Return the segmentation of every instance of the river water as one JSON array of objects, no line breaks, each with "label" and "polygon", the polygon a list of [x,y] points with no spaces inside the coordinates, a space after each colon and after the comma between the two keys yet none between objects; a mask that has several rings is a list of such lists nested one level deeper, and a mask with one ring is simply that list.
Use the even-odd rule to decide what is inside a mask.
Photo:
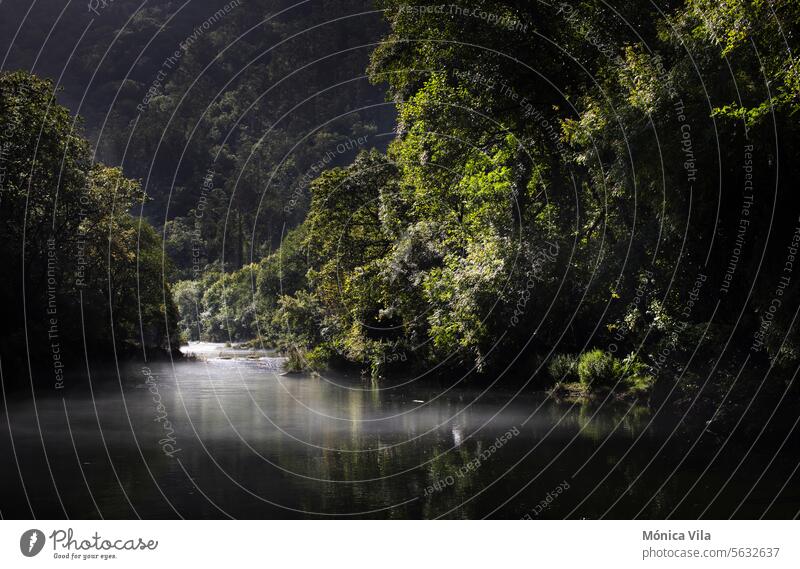
[{"label": "river water", "polygon": [[0,514],[6,518],[226,518],[365,517],[388,518],[630,518],[759,517],[793,517],[800,506],[800,498],[791,477],[796,462],[774,459],[774,452],[746,454],[747,448],[721,447],[706,434],[677,427],[676,419],[630,402],[602,401],[579,403],[553,400],[546,394],[483,380],[456,377],[447,385],[409,379],[392,384],[339,374],[281,375],[281,360],[271,353],[230,349],[218,344],[194,344],[185,349],[198,355],[195,360],[121,366],[75,380],[67,392],[5,402],[0,431],[3,483],[0,487]]}]

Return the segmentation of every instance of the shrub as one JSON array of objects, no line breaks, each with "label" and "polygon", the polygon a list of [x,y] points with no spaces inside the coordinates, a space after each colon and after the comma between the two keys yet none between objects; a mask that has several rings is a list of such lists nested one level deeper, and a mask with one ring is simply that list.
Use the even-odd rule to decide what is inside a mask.
[{"label": "shrub", "polygon": [[199,315],[203,311],[202,304],[202,295],[200,283],[196,281],[183,280],[176,283],[172,286],[173,299],[178,309],[180,316],[178,324],[181,334],[181,343],[186,344],[190,340],[201,340],[201,325]]},{"label": "shrub", "polygon": [[305,352],[303,349],[296,346],[291,346],[286,352],[286,359],[284,363],[284,369],[286,373],[300,373],[304,371],[308,368],[305,356]]},{"label": "shrub", "polygon": [[633,395],[638,396],[646,395],[652,388],[655,382],[651,367],[646,364],[632,353],[622,361],[622,369],[626,384],[628,385],[628,392]]},{"label": "shrub", "polygon": [[571,383],[578,381],[578,359],[575,355],[569,354],[558,354],[553,356],[548,365],[548,371],[552,378],[557,382]]},{"label": "shrub", "polygon": [[322,370],[326,368],[328,364],[334,357],[334,355],[327,345],[323,343],[307,351],[305,355],[305,363],[307,368],[311,370]]},{"label": "shrub", "polygon": [[277,310],[273,314],[272,324],[281,336],[290,338],[304,346],[314,345],[320,340],[319,331],[322,314],[318,300],[316,296],[305,291],[298,291],[294,296],[284,295],[279,298]]},{"label": "shrub", "polygon": [[594,349],[581,355],[578,362],[578,374],[580,383],[585,387],[594,390],[604,390],[611,389],[623,375],[623,366],[616,358],[599,349]]}]

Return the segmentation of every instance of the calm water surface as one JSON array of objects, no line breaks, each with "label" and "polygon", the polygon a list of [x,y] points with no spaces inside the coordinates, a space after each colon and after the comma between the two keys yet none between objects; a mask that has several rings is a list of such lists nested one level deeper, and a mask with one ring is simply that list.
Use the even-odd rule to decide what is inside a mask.
[{"label": "calm water surface", "polygon": [[778,460],[764,470],[773,455],[744,454],[747,449],[718,451],[695,433],[675,429],[675,420],[627,402],[580,404],[554,401],[545,394],[499,386],[485,393],[485,385],[453,378],[453,385],[433,385],[414,382],[398,386],[339,375],[281,375],[280,360],[271,354],[232,349],[216,344],[194,344],[189,349],[200,357],[195,361],[128,366],[72,381],[75,386],[64,395],[39,396],[35,403],[11,398],[2,417],[0,513],[5,517],[74,518],[219,518],[370,517],[537,518],[722,517],[793,516],[800,506],[800,499],[791,482],[775,502],[776,489],[790,479],[794,463]]}]

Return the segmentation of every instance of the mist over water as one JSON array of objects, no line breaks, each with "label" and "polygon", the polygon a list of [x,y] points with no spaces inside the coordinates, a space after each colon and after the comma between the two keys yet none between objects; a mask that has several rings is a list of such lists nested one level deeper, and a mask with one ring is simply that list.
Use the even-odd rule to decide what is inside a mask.
[{"label": "mist over water", "polygon": [[[67,391],[66,397],[37,397],[35,402],[10,399],[4,423],[12,425],[0,440],[3,455],[17,460],[26,487],[2,486],[3,517],[47,517],[162,518],[185,517],[237,518],[334,516],[564,518],[698,516],[742,457],[734,451],[720,456],[704,478],[698,476],[710,459],[701,440],[692,453],[685,454],[699,434],[676,430],[676,421],[629,402],[559,403],[545,394],[507,388],[479,389],[456,377],[451,385],[409,384],[399,387],[341,374],[281,374],[281,360],[268,352],[233,350],[220,344],[197,344],[190,348],[197,360],[123,366],[118,382],[113,369]],[[754,484],[755,473],[734,477],[720,500],[705,512],[706,517],[728,516]],[[763,511],[771,499],[769,480],[785,480],[789,471],[778,465],[749,495],[737,512],[744,516]],[[774,504],[773,515],[788,515],[788,505]]]}]

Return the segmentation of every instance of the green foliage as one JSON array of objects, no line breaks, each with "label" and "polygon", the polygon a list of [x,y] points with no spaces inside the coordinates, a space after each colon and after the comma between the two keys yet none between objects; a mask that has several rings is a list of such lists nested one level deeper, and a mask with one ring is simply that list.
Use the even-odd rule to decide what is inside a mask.
[{"label": "green foliage", "polygon": [[[274,252],[286,231],[303,221],[309,202],[309,182],[319,174],[321,159],[340,166],[354,160],[356,149],[338,151],[338,145],[364,137],[360,150],[385,144],[372,135],[391,124],[392,108],[379,105],[383,92],[362,78],[372,44],[385,26],[370,0],[333,0],[292,6],[271,0],[193,0],[189,3],[169,1],[142,4],[134,0],[106,2],[94,24],[85,30],[86,5],[65,3],[58,25],[53,27],[53,7],[34,5],[27,11],[3,5],[0,36],[14,40],[4,60],[5,68],[37,69],[63,82],[66,100],[80,103],[100,159],[110,164],[124,163],[127,176],[147,180],[146,192],[153,200],[145,206],[145,215],[162,223],[167,210],[166,249],[176,267],[176,280],[196,279],[207,266],[231,272]],[[56,46],[75,45],[73,54]],[[223,4],[231,8],[219,16]]]},{"label": "green foliage", "polygon": [[[21,302],[4,302],[2,318],[11,331],[3,351],[3,360],[16,365],[23,350],[21,331],[26,330],[33,350],[55,342],[65,357],[83,357],[82,342],[101,352],[104,357],[113,357],[113,350],[125,352],[149,348],[178,348],[175,327],[178,316],[164,272],[171,267],[162,255],[160,238],[146,221],[132,217],[129,212],[144,199],[139,182],[125,178],[121,170],[91,163],[88,144],[74,128],[75,122],[66,109],[55,103],[53,83],[23,72],[0,73],[0,130],[3,150],[0,206],[0,260],[9,274],[24,275],[24,291],[19,279],[3,279],[0,289],[5,298],[25,299],[26,313]],[[37,341],[48,336],[52,342]]]},{"label": "green foliage", "polygon": [[[687,29],[691,29],[695,37],[720,47],[723,56],[737,61],[740,84],[744,86],[744,93],[737,93],[739,100],[715,108],[714,113],[719,116],[742,120],[753,125],[768,118],[770,112],[786,110],[792,115],[800,109],[800,58],[797,54],[798,40],[793,30],[800,20],[800,2],[793,0],[778,2],[767,0],[729,0],[722,2],[707,0],[688,0],[687,7],[680,22]],[[758,92],[755,86],[765,81],[771,86],[769,92]]]},{"label": "green foliage", "polygon": [[577,357],[563,354],[557,355],[552,359],[548,369],[555,380],[567,384],[578,381],[586,392],[601,392],[613,390],[618,394],[625,394],[637,397],[646,397],[653,389],[655,382],[652,368],[633,353],[621,360],[600,349],[594,349],[583,353]]},{"label": "green foliage", "polygon": [[187,342],[190,340],[200,340],[202,336],[201,312],[203,311],[201,282],[187,280],[174,283],[172,287],[174,301],[180,315],[180,319],[178,323],[181,334],[182,340]]},{"label": "green foliage", "polygon": [[623,359],[621,367],[628,393],[637,397],[644,397],[650,394],[655,384],[655,378],[652,367],[648,365],[635,354],[631,353],[627,357]]},{"label": "green foliage", "polygon": [[570,383],[578,381],[578,358],[570,354],[556,354],[551,359],[548,365],[548,371],[553,380],[557,382]]},{"label": "green foliage", "polygon": [[[374,137],[381,111],[369,103],[380,101],[381,91],[358,79],[368,61],[369,46],[381,24],[378,14],[370,14],[369,0],[331,0],[317,4],[312,11],[300,6],[276,17],[273,0],[247,0],[214,23],[169,69],[160,64],[175,51],[148,50],[138,67],[150,67],[152,56],[156,67],[139,71],[145,80],[128,82],[120,95],[126,103],[141,104],[159,73],[165,77],[144,110],[137,109],[106,136],[106,142],[118,155],[124,153],[133,173],[149,180],[148,192],[155,197],[152,209],[169,207],[168,245],[184,278],[197,277],[188,273],[194,262],[189,242],[201,248],[201,271],[207,263],[230,273],[269,255],[278,247],[286,230],[302,222],[309,204],[309,182],[327,168],[353,161],[357,150],[381,144]],[[140,16],[129,24],[133,31],[117,40],[125,45],[136,38],[136,52],[144,45],[139,36],[170,36],[178,42],[185,32],[179,28],[183,15],[174,7],[138,6]],[[361,137],[364,142],[349,150],[339,150],[339,145]],[[213,14],[216,10],[202,5],[195,9],[198,14]],[[360,12],[359,17],[341,17]]]},{"label": "green foliage", "polygon": [[284,365],[285,371],[289,373],[298,373],[306,370],[308,367],[304,350],[296,346],[289,346],[285,352],[286,354],[286,359]]},{"label": "green foliage", "polygon": [[320,313],[319,300],[312,294],[301,290],[296,292],[294,296],[285,295],[280,298],[274,316],[273,325],[280,330],[282,339],[291,339],[292,343],[304,346],[304,347],[313,345],[318,342],[320,328],[319,323]]},{"label": "green foliage", "polygon": [[254,281],[256,265],[249,265],[236,272],[221,275],[219,279],[215,280],[206,288],[202,298],[202,305],[203,311],[200,316],[202,327],[201,337],[210,341],[241,341],[251,339],[256,336],[256,303],[254,289]]},{"label": "green foliage", "polygon": [[611,355],[599,349],[595,349],[583,353],[579,356],[577,369],[580,382],[585,388],[596,391],[613,389],[622,378],[623,371],[619,361]]},{"label": "green foliage", "polygon": [[[741,250],[735,277],[781,272],[797,218],[788,181],[800,177],[798,161],[786,160],[800,141],[798,123],[798,2],[688,0],[649,6],[630,0],[613,4],[590,0],[573,5],[480,0],[471,7],[518,20],[528,28],[510,28],[463,14],[420,11],[403,0],[384,0],[389,33],[372,54],[369,72],[374,82],[388,85],[388,98],[398,106],[397,135],[384,154],[371,150],[313,170],[314,181],[301,191],[292,215],[304,220],[273,252],[277,199],[268,204],[271,229],[240,248],[238,224],[251,228],[247,200],[232,204],[243,216],[232,220],[234,250],[267,251],[255,267],[255,323],[241,328],[316,362],[347,361],[379,377],[412,366],[451,371],[495,372],[519,355],[518,370],[558,345],[571,354],[588,345],[641,354],[620,359],[595,348],[580,356],[556,355],[547,367],[555,380],[581,383],[572,392],[609,390],[642,398],[669,391],[688,364],[704,366],[717,360],[710,346],[725,345],[735,326],[742,338],[763,340],[763,353],[787,366],[800,355],[789,308],[766,323],[776,287],[766,277],[724,293],[725,306],[715,311],[714,301],[733,251]],[[736,235],[741,218],[744,149],[752,154],[753,179],[775,190],[773,199],[755,199],[747,218],[772,220],[772,224],[750,224],[742,246]],[[243,161],[236,148],[254,149],[253,140],[237,137],[222,153],[254,188],[263,182],[259,168]],[[246,314],[247,302],[223,304],[219,293],[204,309],[219,331],[229,324],[218,313]],[[291,190],[291,166],[270,169],[270,200]],[[277,139],[255,150],[262,165],[273,165],[284,143]],[[226,207],[226,175],[214,177],[215,209]],[[700,386],[688,372],[677,397],[687,402]],[[780,299],[787,307],[799,298],[794,280]],[[185,246],[187,229],[175,226],[174,248]],[[712,388],[708,408],[720,402],[726,390]],[[219,112],[235,108],[236,100],[213,102]],[[203,229],[204,239],[221,239],[221,233]],[[292,157],[305,172],[307,154]],[[320,135],[323,145],[340,131]]]}]

